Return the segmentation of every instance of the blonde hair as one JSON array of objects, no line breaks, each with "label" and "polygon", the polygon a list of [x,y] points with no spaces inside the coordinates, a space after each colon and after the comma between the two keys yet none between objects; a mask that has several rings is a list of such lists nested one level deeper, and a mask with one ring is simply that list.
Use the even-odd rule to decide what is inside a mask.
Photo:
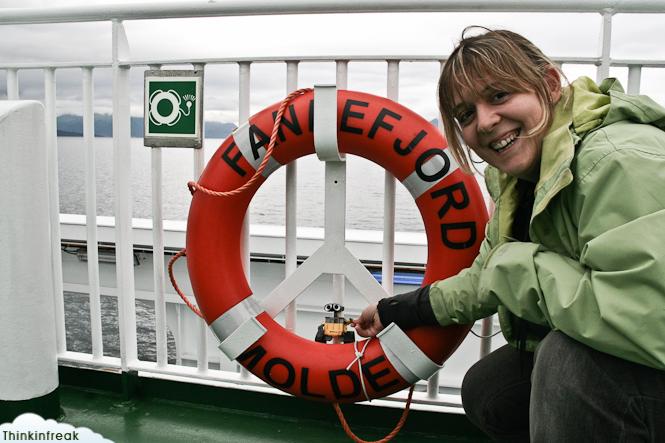
[{"label": "blonde hair", "polygon": [[[562,78],[566,79],[559,67],[546,56],[530,41],[519,34],[506,30],[492,30],[477,26],[464,28],[460,42],[446,61],[441,73],[438,84],[438,102],[445,134],[451,151],[461,168],[468,174],[472,174],[470,153],[465,151],[460,128],[453,111],[455,107],[454,97],[468,95],[475,99],[481,97],[487,80],[491,79],[492,88],[513,92],[535,92],[543,110],[543,118],[526,137],[538,136],[549,128],[555,103],[551,95],[551,86],[547,84],[549,70],[555,69]],[[485,30],[483,34],[466,37],[466,33],[473,29]]]}]

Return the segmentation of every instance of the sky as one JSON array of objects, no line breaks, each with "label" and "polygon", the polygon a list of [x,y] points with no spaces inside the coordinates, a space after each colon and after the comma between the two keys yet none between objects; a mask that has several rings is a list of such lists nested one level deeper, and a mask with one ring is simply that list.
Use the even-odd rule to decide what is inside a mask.
[{"label": "sky", "polygon": [[[477,24],[493,28],[506,28],[523,34],[551,56],[597,56],[601,18],[598,14],[455,13],[394,13],[239,17],[125,21],[131,60],[147,60],[314,55],[346,56],[353,55],[428,55],[444,56],[450,52],[465,26]],[[81,62],[109,61],[111,52],[111,23],[96,22],[52,25],[22,25],[0,26],[0,62],[70,61]],[[612,57],[616,59],[650,59],[665,60],[665,14],[617,14],[613,20]],[[206,119],[238,123],[238,67],[233,64],[210,64],[206,67],[205,100]],[[400,86],[399,101],[429,119],[437,117],[435,95],[439,64],[435,62],[401,62],[400,67]],[[286,70],[283,63],[256,63],[252,65],[250,113],[255,113],[285,96]],[[349,88],[379,95],[386,95],[386,62],[352,62],[349,66]],[[57,113],[82,114],[81,91],[81,74],[79,69],[58,69],[57,74]],[[299,67],[299,87],[335,82],[335,64],[302,62]],[[111,112],[111,69],[97,69],[95,73],[95,112]],[[665,69],[645,69],[642,78],[642,92],[665,104]],[[43,73],[39,70],[20,70],[19,77],[21,98],[43,99]],[[130,76],[132,115],[142,115],[143,67],[132,69]],[[82,2],[74,0],[44,1],[0,0],[0,8],[15,7],[74,6]],[[596,76],[594,66],[564,65],[564,72],[571,80],[581,75]],[[627,68],[614,68],[610,73],[626,83]],[[6,96],[6,73],[0,69],[0,98]],[[104,4],[103,0],[88,0],[85,4]],[[132,3],[127,0],[114,3]]]}]

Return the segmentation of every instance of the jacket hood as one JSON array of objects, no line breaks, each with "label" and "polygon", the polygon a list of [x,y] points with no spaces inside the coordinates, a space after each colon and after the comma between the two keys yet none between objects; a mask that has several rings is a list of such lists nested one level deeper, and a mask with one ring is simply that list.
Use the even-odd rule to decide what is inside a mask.
[{"label": "jacket hood", "polygon": [[635,96],[626,94],[617,79],[609,78],[602,82],[598,88],[602,94],[607,94],[611,99],[609,109],[605,117],[600,126],[603,127],[616,122],[628,120],[633,122],[652,125],[665,130],[665,108],[646,96],[641,95]]},{"label": "jacket hood", "polygon": [[[625,94],[620,82],[613,78],[606,79],[599,85],[587,77],[581,77],[562,90],[562,96],[555,107],[551,126],[543,140],[540,177],[535,190],[535,199],[532,219],[536,217],[556,194],[573,180],[570,165],[574,156],[576,145],[589,133],[616,122],[628,120],[633,122],[653,125],[665,130],[665,109],[648,97]],[[504,200],[508,207],[513,206],[514,191],[517,180],[489,165],[485,173],[487,187],[494,201]],[[511,217],[507,214],[506,221]]]}]

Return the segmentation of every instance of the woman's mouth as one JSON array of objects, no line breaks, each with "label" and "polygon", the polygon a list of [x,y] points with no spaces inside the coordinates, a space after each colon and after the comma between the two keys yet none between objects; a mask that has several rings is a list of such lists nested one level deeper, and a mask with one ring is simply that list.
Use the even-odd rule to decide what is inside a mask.
[{"label": "woman's mouth", "polygon": [[520,133],[522,129],[518,129],[508,134],[505,138],[504,138],[490,144],[489,147],[493,150],[498,153],[502,152],[513,145]]}]

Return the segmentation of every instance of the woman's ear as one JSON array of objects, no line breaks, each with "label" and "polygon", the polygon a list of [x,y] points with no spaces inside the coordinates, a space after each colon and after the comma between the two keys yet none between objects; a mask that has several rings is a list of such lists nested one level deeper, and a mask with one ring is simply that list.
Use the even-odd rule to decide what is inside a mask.
[{"label": "woman's ear", "polygon": [[561,77],[558,70],[555,67],[551,66],[546,69],[545,79],[549,92],[551,98],[553,103],[557,103],[561,97],[562,90],[561,85]]}]

